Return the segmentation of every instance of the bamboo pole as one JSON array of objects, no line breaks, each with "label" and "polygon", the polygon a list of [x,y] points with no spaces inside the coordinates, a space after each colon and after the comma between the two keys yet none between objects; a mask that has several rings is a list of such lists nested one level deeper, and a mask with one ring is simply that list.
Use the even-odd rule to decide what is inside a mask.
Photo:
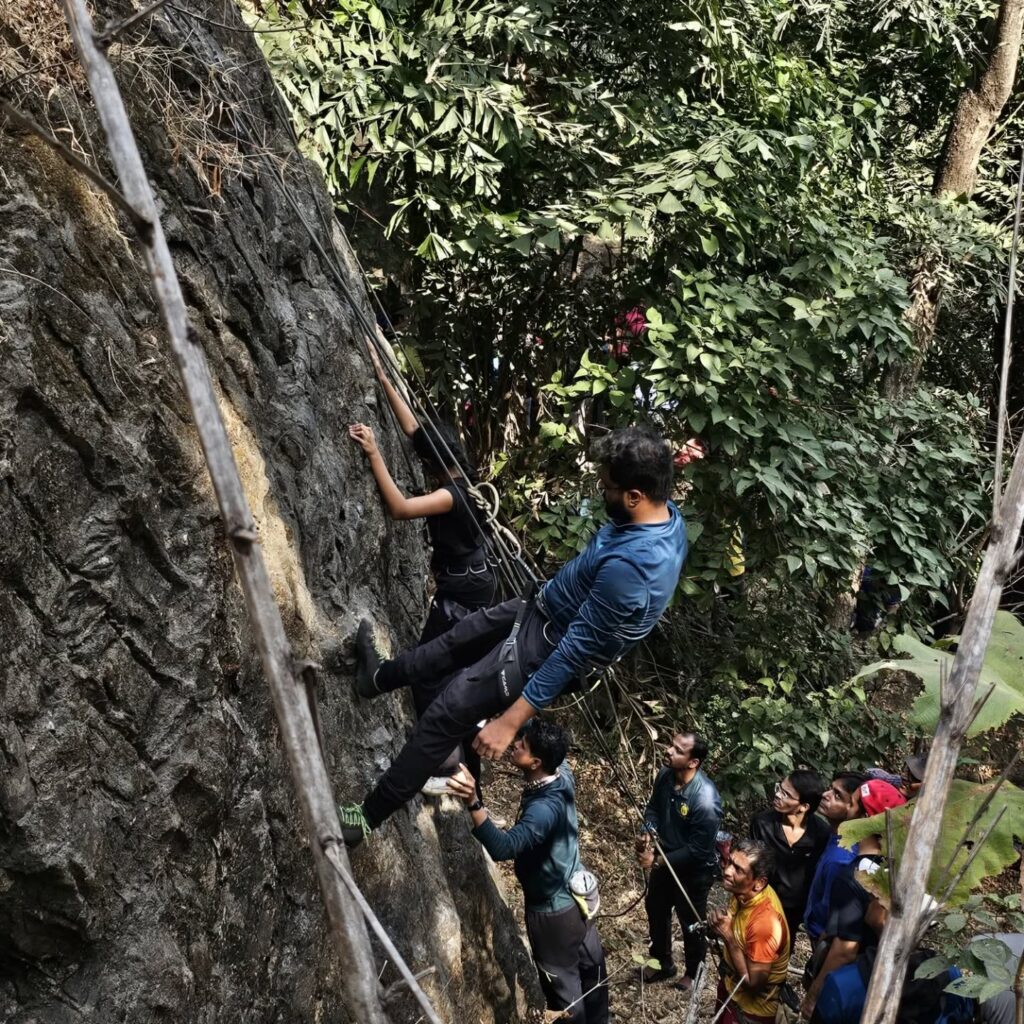
[{"label": "bamboo pole", "polygon": [[[363,1024],[390,1024],[381,1004],[373,954],[363,917],[332,863],[332,857],[347,866],[347,856],[340,838],[333,796],[306,696],[293,664],[293,656],[274,597],[251,514],[217,402],[207,363],[196,333],[189,323],[184,299],[157,212],[155,201],[117,84],[83,0],[62,0],[67,21],[81,60],[107,140],[123,194],[136,214],[143,254],[194,420],[230,543],[232,555],[266,675],[306,829],[309,834],[320,887],[345,980],[343,996],[354,1019]],[[438,1020],[427,1000],[428,1020]]]},{"label": "bamboo pole", "polygon": [[915,805],[894,888],[899,895],[883,932],[861,1019],[864,1024],[891,1024],[895,1020],[910,955],[919,943],[934,911],[927,908],[923,899],[959,752],[974,714],[977,683],[1009,568],[1013,562],[1024,515],[1024,444],[1017,449],[1004,495],[996,495],[993,527],[948,682],[941,696],[939,721],[928,759],[923,786]]}]

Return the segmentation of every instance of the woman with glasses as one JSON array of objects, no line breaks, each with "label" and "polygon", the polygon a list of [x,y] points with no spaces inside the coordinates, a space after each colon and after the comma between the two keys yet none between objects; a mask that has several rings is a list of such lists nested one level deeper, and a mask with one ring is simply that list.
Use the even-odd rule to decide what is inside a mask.
[{"label": "woman with glasses", "polygon": [[791,948],[797,929],[801,924],[815,868],[831,834],[828,824],[815,814],[826,784],[818,774],[810,770],[800,769],[793,772],[774,786],[774,797],[771,807],[756,815],[752,820],[750,832],[751,837],[767,844],[775,855],[775,864],[768,882],[778,895],[787,920]]}]

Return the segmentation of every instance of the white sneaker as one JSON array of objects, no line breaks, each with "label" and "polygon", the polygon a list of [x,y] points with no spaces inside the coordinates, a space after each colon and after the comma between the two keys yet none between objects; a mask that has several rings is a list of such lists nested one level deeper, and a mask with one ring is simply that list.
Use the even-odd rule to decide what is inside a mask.
[{"label": "white sneaker", "polygon": [[440,797],[448,795],[452,795],[449,789],[448,784],[450,776],[431,776],[421,789],[421,793],[425,796],[432,797]]}]

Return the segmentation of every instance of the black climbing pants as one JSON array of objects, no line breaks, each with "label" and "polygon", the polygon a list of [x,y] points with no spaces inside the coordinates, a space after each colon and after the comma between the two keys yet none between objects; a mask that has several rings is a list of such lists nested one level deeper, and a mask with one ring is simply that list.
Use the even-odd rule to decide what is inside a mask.
[{"label": "black climbing pants", "polygon": [[[660,865],[652,868],[645,901],[650,933],[650,956],[660,962],[662,969],[673,965],[672,940],[672,918],[674,912],[682,928],[686,976],[693,978],[707,953],[707,940],[703,926],[706,916],[708,895],[713,879],[712,868],[696,871],[675,869],[696,912],[696,916],[667,867]],[[690,926],[696,923],[701,926],[691,932]]]},{"label": "black climbing pants", "polygon": [[534,601],[528,602],[517,639],[518,672],[501,672],[503,643],[512,630],[523,599],[516,598],[466,616],[444,634],[381,664],[374,680],[379,691],[385,692],[407,686],[412,688],[416,706],[424,708],[411,737],[362,805],[370,827],[376,827],[407,802],[448,757],[454,746],[476,731],[477,723],[501,713],[519,697],[527,678],[544,662],[561,637],[553,625],[545,619]]},{"label": "black climbing pants", "polygon": [[565,910],[552,913],[543,913],[527,910],[525,916],[527,933],[548,1009],[565,1010],[571,1006],[564,1019],[572,1024],[607,1024],[609,1017],[609,1002],[604,951],[594,922],[584,919],[578,906],[574,904]]}]

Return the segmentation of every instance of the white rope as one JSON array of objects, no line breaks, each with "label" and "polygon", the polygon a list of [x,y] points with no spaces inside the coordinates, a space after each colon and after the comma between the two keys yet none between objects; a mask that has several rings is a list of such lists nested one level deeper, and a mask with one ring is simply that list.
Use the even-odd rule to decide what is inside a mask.
[{"label": "white rope", "polygon": [[523,549],[521,543],[514,533],[497,519],[500,513],[500,498],[496,488],[491,482],[481,482],[474,485],[468,485],[467,489],[492,530],[496,533],[500,533],[511,551],[511,557],[521,561],[523,557]]}]

